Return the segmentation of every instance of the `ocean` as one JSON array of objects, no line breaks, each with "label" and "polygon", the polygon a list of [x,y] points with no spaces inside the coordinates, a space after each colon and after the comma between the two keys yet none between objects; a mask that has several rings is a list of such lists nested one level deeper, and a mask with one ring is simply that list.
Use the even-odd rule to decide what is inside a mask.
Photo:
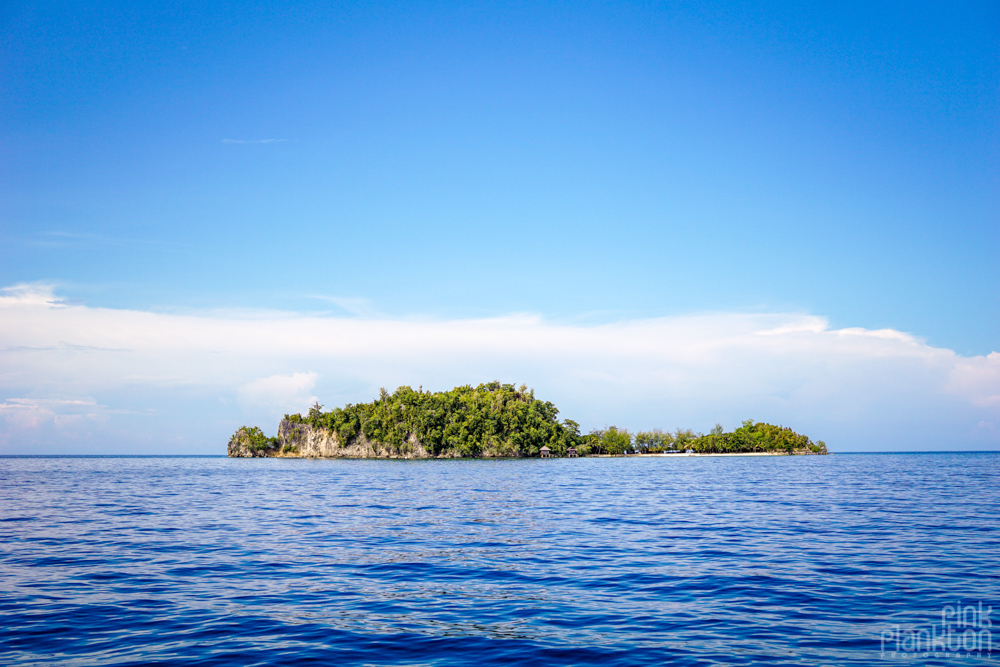
[{"label": "ocean", "polygon": [[900,665],[1000,664],[1000,520],[1000,453],[937,453],[933,454],[841,454],[800,457],[717,457],[411,461],[243,459],[216,457],[4,457],[0,463],[0,665]]}]

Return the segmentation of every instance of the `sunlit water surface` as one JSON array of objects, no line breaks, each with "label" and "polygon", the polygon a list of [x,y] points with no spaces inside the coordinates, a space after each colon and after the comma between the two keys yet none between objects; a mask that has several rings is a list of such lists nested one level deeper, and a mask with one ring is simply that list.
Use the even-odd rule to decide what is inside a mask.
[{"label": "sunlit water surface", "polygon": [[0,664],[376,665],[915,664],[1000,664],[1000,622],[993,653],[888,653],[882,654],[885,631],[930,628],[949,604],[1000,606],[1000,453],[800,457],[647,458],[416,462],[199,458],[0,458]]}]

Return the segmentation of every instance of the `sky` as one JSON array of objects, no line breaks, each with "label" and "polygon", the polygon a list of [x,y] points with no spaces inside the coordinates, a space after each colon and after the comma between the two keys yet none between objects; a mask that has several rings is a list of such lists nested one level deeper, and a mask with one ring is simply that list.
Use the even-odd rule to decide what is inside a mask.
[{"label": "sky", "polygon": [[99,3],[12,2],[0,7],[0,453],[221,453],[236,426],[255,423],[271,434],[285,412],[364,401],[404,384],[437,390],[495,380],[527,385],[584,427],[729,429],[748,418],[777,422],[827,442],[833,452],[1000,448],[1000,6],[994,2],[940,3],[441,3]]}]

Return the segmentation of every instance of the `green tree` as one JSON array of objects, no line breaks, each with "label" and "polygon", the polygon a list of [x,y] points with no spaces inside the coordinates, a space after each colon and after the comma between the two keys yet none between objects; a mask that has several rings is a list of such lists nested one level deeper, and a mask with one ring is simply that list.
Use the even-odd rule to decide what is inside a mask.
[{"label": "green tree", "polygon": [[428,392],[400,386],[393,394],[382,388],[377,399],[371,403],[345,406],[325,413],[317,402],[305,417],[286,414],[286,420],[303,422],[335,432],[343,446],[363,438],[369,442],[388,446],[402,453],[415,440],[435,455],[456,456],[537,456],[542,446],[547,446],[559,456],[579,440],[579,425],[571,420],[561,423],[557,420],[558,411],[552,403],[536,399],[533,391],[522,385],[517,387],[493,381],[474,388],[468,385],[445,392]]},{"label": "green tree", "polygon": [[673,435],[660,429],[654,429],[650,431],[643,431],[636,433],[633,442],[635,450],[640,453],[657,453],[666,451],[672,447],[674,440]]},{"label": "green tree", "polygon": [[677,428],[673,437],[673,445],[675,449],[682,451],[687,450],[687,444],[697,438],[696,434],[690,429],[685,429]]}]

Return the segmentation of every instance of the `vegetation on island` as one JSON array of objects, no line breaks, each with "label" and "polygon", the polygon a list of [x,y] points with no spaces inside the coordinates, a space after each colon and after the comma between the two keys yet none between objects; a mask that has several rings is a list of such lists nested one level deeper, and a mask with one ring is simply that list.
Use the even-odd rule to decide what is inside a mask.
[{"label": "vegetation on island", "polygon": [[259,427],[244,427],[239,428],[238,433],[242,432],[245,445],[251,452],[261,452],[274,447],[277,445],[277,438],[266,436]]},{"label": "vegetation on island", "polygon": [[316,403],[307,415],[286,415],[285,419],[294,423],[303,423],[335,432],[345,446],[361,436],[369,440],[401,448],[413,438],[433,456],[479,457],[484,456],[537,457],[544,445],[557,455],[563,455],[578,439],[579,426],[570,420],[557,421],[558,411],[552,403],[536,399],[533,390],[493,381],[474,388],[467,385],[444,392],[432,392],[403,386],[391,394],[382,388],[379,398],[373,402],[346,406],[326,412]]},{"label": "vegetation on island", "polygon": [[789,428],[746,419],[734,432],[724,432],[722,426],[717,424],[708,435],[697,434],[689,429],[678,429],[672,433],[658,429],[631,434],[626,430],[615,427],[594,431],[583,437],[584,446],[580,453],[597,454],[636,454],[681,452],[690,451],[696,453],[827,453],[826,445],[822,440],[814,443],[806,436],[797,433]]},{"label": "vegetation on island", "polygon": [[[306,415],[294,414],[284,416],[289,425],[304,425],[334,433],[342,448],[358,442],[377,443],[404,454],[417,444],[428,455],[436,457],[537,457],[546,446],[554,457],[566,456],[572,447],[581,456],[667,453],[691,451],[695,453],[827,453],[826,445],[781,426],[748,420],[732,432],[725,432],[719,424],[706,435],[688,429],[640,431],[634,434],[613,425],[581,436],[579,423],[569,419],[558,420],[559,412],[552,403],[535,398],[534,390],[494,381],[474,387],[467,385],[439,393],[403,386],[391,394],[382,388],[378,399],[370,403],[350,404],[326,412],[317,402]],[[231,442],[238,442],[242,456],[296,455],[296,446],[267,436],[257,427],[242,427]]]}]

